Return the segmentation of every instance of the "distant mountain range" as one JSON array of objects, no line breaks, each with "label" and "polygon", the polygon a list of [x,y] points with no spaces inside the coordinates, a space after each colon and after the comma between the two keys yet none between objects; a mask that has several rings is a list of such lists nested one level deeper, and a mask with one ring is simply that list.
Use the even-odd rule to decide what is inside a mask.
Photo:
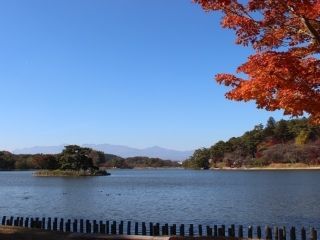
[{"label": "distant mountain range", "polygon": [[[134,148],[126,146],[119,145],[103,144],[85,144],[81,147],[88,147],[97,150],[102,151],[105,153],[117,155],[124,158],[138,156],[155,157],[168,160],[181,161],[186,159],[193,154],[193,151],[181,151],[169,149],[164,148],[157,146],[141,149]],[[13,154],[34,154],[38,153],[49,154],[54,154],[59,153],[63,150],[64,146],[69,144],[63,144],[65,145],[53,146],[38,146],[27,148],[13,150]]]}]

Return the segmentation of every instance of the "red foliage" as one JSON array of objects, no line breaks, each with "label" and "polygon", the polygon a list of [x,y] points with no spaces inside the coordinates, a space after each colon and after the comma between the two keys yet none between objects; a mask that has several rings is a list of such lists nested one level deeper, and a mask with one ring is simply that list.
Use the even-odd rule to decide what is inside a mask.
[{"label": "red foliage", "polygon": [[247,74],[245,79],[232,74],[216,74],[217,82],[233,88],[225,95],[230,99],[240,101],[255,100],[258,107],[273,111],[279,109],[283,109],[286,115],[298,116],[308,113],[315,124],[320,124],[320,62],[317,57],[320,52],[320,0],[314,0],[249,0],[245,3],[237,0],[193,0],[198,3],[207,11],[220,11],[224,13],[221,25],[225,28],[233,29],[236,33],[236,43],[246,46],[251,45],[256,53],[250,56],[247,62],[237,68],[237,73]]}]

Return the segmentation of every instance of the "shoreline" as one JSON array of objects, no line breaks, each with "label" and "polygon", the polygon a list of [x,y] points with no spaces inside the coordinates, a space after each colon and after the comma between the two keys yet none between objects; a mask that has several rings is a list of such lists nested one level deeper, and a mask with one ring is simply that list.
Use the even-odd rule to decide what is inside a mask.
[{"label": "shoreline", "polygon": [[249,168],[251,167],[232,168],[225,167],[223,168],[211,168],[207,170],[217,171],[221,170],[222,171],[282,171],[299,170],[320,170],[320,167],[294,167],[282,168],[264,167],[255,167]]},{"label": "shoreline", "polygon": [[300,163],[284,164],[278,163],[274,163],[267,166],[257,167],[251,167],[247,166],[237,168],[227,167],[214,168],[210,168],[210,170],[214,170],[238,171],[273,171],[271,170],[278,171],[298,170],[320,170],[320,165],[309,165]]},{"label": "shoreline", "polygon": [[[233,167],[218,167],[206,169],[195,169],[179,167],[147,167],[125,168],[107,168],[104,170],[111,170],[109,171],[118,170],[175,170],[200,170],[223,171],[273,171],[273,170],[277,171],[300,170],[320,170],[320,165],[314,165],[310,166],[274,166],[252,167],[237,167],[239,168]],[[108,172],[105,174],[98,173],[100,174],[85,173],[82,171],[68,171],[46,170],[25,169],[21,169],[1,170],[0,168],[0,172],[20,172],[24,171],[33,172],[32,175],[41,177],[64,176],[69,177],[76,176],[107,176],[111,174]]]}]

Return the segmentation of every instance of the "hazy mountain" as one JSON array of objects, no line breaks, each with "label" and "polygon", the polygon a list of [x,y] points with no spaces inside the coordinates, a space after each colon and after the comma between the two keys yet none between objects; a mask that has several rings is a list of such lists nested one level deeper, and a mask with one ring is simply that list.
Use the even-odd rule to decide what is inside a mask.
[{"label": "hazy mountain", "polygon": [[[48,154],[54,154],[59,153],[63,150],[65,145],[61,145],[57,146],[38,146],[27,148],[23,148],[14,150],[13,153],[16,154],[35,154],[39,153]],[[66,145],[68,145],[67,143]]]},{"label": "hazy mountain", "polygon": [[[117,155],[125,158],[128,157],[140,156],[153,157],[157,157],[162,159],[166,159],[178,161],[184,160],[193,154],[193,151],[181,151],[169,149],[164,148],[156,146],[142,149],[132,148],[127,146],[106,144],[84,144],[83,147],[88,147],[97,150],[105,152],[105,153]],[[58,146],[39,146],[14,150],[13,153],[18,154],[32,154],[39,153],[50,154],[60,153],[63,149],[65,145],[60,145]]]}]

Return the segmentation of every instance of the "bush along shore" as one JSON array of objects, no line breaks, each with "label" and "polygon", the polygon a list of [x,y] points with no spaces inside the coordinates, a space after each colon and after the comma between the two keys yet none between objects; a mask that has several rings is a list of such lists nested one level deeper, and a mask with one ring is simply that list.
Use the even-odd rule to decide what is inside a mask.
[{"label": "bush along shore", "polygon": [[111,174],[104,170],[97,170],[93,171],[87,170],[78,170],[80,171],[72,170],[40,170],[33,173],[33,176],[42,177],[52,177],[56,176],[67,177],[72,177],[91,176],[107,176]]}]

